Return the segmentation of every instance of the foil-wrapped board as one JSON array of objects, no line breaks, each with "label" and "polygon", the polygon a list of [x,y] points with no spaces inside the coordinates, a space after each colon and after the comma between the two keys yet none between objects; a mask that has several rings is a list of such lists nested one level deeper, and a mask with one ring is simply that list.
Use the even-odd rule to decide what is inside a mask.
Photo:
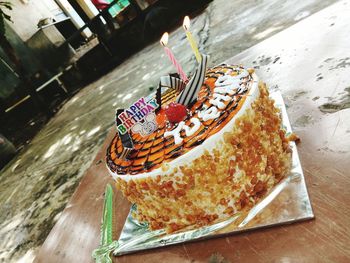
[{"label": "foil-wrapped board", "polygon": [[[168,234],[163,230],[149,231],[147,224],[141,223],[132,217],[133,213],[137,212],[137,208],[134,204],[130,210],[113,252],[114,255],[117,256],[134,252],[186,242],[223,236],[237,234],[244,231],[302,221],[314,218],[314,216],[307,190],[303,172],[295,143],[291,141],[292,155],[292,168],[290,174],[287,176],[266,195],[261,201],[248,211],[236,214],[231,218],[225,221],[215,224],[196,229],[183,232]],[[282,96],[279,91],[272,91],[270,97],[275,100],[275,105],[281,110],[283,127],[290,134],[292,131]]]}]

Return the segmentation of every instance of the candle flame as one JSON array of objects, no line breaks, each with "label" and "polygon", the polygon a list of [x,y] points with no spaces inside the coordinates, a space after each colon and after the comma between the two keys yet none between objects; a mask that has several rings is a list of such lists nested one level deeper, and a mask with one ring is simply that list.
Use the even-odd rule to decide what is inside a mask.
[{"label": "candle flame", "polygon": [[169,35],[166,31],[162,36],[160,40],[161,45],[165,47],[167,45],[169,37]]},{"label": "candle flame", "polygon": [[185,16],[183,23],[183,27],[186,31],[189,30],[190,26],[190,20],[189,16]]}]

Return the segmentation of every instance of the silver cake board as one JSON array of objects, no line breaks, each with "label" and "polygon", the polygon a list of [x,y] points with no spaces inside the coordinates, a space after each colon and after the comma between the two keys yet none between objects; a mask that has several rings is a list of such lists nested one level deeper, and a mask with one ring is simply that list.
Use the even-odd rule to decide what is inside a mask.
[{"label": "silver cake board", "polygon": [[[225,221],[212,225],[184,232],[170,234],[166,234],[164,230],[149,231],[147,224],[140,223],[132,217],[132,213],[136,212],[136,205],[132,206],[127,217],[119,238],[118,243],[113,252],[115,256],[126,254],[139,251],[181,243],[235,234],[260,228],[264,228],[307,220],[314,218],[314,216],[307,190],[303,173],[295,143],[291,141],[292,155],[292,168],[290,174],[271,190],[263,199],[247,212],[237,214]],[[275,100],[275,104],[281,111],[283,128],[289,133],[293,132],[287,115],[286,108],[281,93],[277,91],[270,92],[270,97]]]}]

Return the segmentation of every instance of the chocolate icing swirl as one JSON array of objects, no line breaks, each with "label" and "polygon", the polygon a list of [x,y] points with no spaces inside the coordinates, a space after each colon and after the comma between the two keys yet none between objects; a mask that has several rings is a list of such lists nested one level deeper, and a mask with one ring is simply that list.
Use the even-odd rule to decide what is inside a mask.
[{"label": "chocolate icing swirl", "polygon": [[[171,130],[175,128],[166,119],[163,110],[157,112],[158,129],[148,136],[144,137],[138,134],[130,133],[134,144],[134,150],[131,152],[126,160],[119,158],[123,150],[122,142],[120,136],[116,134],[107,150],[107,154],[106,158],[107,164],[111,171],[121,175],[126,174],[136,174],[148,172],[159,167],[163,162],[172,160],[198,146],[204,142],[207,138],[221,130],[235,115],[242,106],[245,100],[245,94],[248,93],[251,86],[252,76],[248,74],[241,79],[242,84],[235,94],[231,95],[232,100],[225,102],[225,108],[219,111],[219,117],[205,121],[202,120],[201,125],[197,131],[190,136],[185,136],[185,131],[181,131],[180,135],[183,139],[180,144],[175,144],[173,136],[164,136],[165,131]],[[189,111],[190,113],[184,121],[187,126],[192,127],[190,120],[193,117],[198,117],[198,112],[202,110],[206,107],[210,106],[209,100],[213,98],[215,82],[219,77],[227,74],[236,76],[245,71],[244,67],[236,66],[220,65],[207,71],[205,80],[198,94],[198,100],[190,106]],[[175,100],[178,92],[169,88],[162,96],[162,106]]]}]

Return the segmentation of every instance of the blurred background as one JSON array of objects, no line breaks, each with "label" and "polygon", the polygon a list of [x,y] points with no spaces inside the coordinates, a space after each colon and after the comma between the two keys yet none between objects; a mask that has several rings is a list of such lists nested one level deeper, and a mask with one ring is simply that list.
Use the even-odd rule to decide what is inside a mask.
[{"label": "blurred background", "polygon": [[0,130],[2,145],[3,157],[0,164],[1,168],[13,155],[16,149],[22,149],[42,126],[58,109],[62,103],[86,85],[97,79],[120,63],[128,57],[159,37],[165,31],[175,26],[185,14],[192,13],[204,7],[210,1],[198,0],[185,1],[155,0],[39,0],[11,0],[11,2],[1,2],[2,18],[0,49],[0,117],[1,123]]}]

